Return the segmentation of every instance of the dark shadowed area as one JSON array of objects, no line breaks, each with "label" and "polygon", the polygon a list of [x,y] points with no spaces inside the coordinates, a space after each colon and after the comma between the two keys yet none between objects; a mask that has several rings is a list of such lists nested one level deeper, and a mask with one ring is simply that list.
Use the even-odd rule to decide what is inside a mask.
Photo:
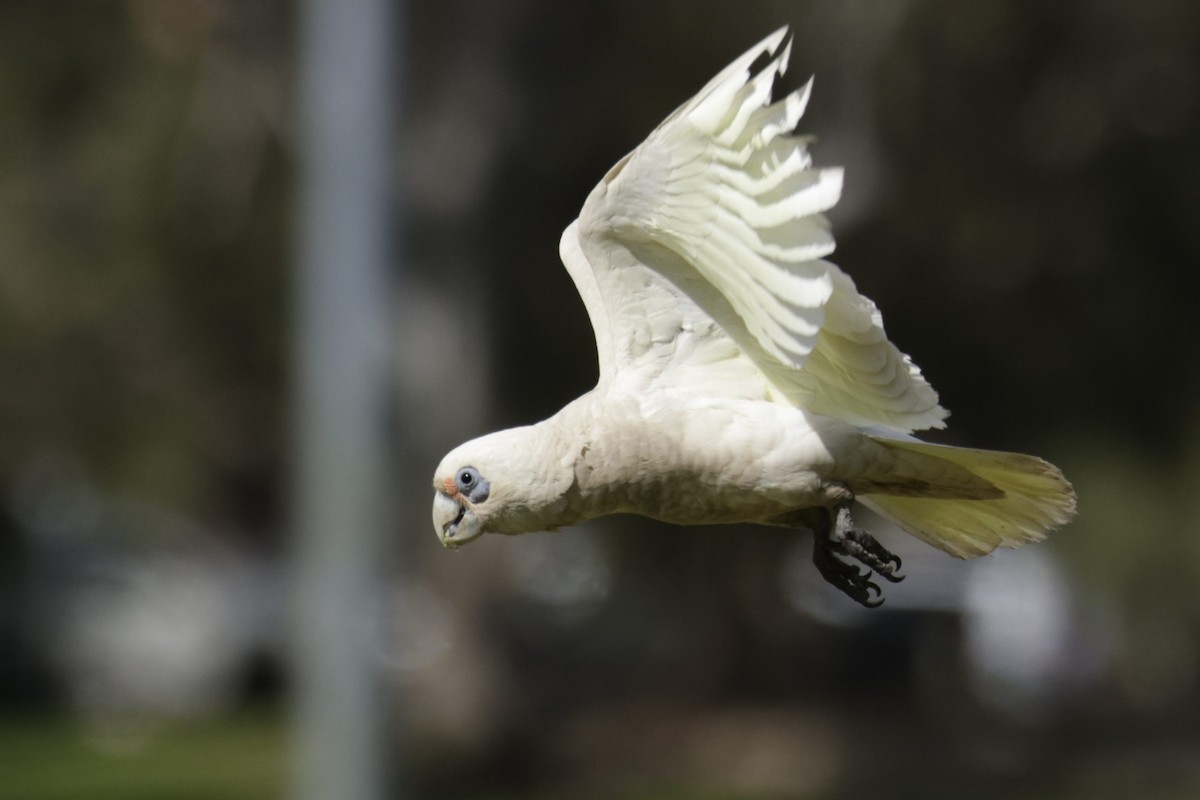
[{"label": "dark shadowed area", "polygon": [[[1184,798],[1200,796],[1200,118],[1200,5],[1193,0],[633,2],[411,0],[400,13],[405,47],[394,96],[405,103],[393,148],[397,230],[394,429],[402,481],[395,488],[398,569],[362,618],[380,630],[379,664],[394,691],[395,759],[412,798]],[[296,100],[294,6],[281,0],[130,0],[106,3],[4,2],[0,15],[0,788],[11,798],[278,798],[286,793],[288,485],[292,474],[290,368]],[[891,339],[914,358],[954,414],[937,441],[1035,453],[1060,465],[1079,493],[1079,519],[1044,544],[963,563],[875,523],[910,575],[871,613],[824,585],[811,565],[808,533],[738,527],[679,529],[628,517],[444,552],[430,527],[431,473],[445,450],[489,430],[541,420],[593,385],[597,366],[589,321],[557,254],[558,237],[604,172],[736,55],[784,23],[796,33],[787,87],[817,75],[802,132],[816,134],[815,162],[846,167],[845,197],[832,214],[840,264],[882,309]]]}]

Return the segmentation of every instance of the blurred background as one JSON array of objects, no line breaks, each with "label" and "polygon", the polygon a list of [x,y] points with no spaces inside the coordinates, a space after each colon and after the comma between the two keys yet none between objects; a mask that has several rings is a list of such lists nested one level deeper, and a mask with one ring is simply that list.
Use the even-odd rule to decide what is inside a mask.
[{"label": "blurred background", "polygon": [[[1200,260],[1200,6],[1190,0],[639,2],[409,0],[396,13],[404,47],[394,95],[404,101],[392,151],[398,247],[392,352],[398,477],[391,531],[398,564],[362,616],[379,630],[377,660],[396,734],[389,751],[409,796],[447,798],[793,798],[904,797],[1187,798],[1200,796]],[[10,0],[0,5],[0,787],[15,798],[265,798],[286,796],[291,664],[287,658],[293,244],[296,172],[296,7],[281,0],[143,0],[55,3]],[[954,415],[937,441],[1033,452],[1060,464],[1079,492],[1079,520],[1040,546],[961,563],[875,524],[881,539],[903,556],[909,578],[869,614],[823,584],[810,566],[808,534],[752,528],[676,529],[637,519],[606,519],[553,535],[487,539],[450,554],[429,526],[429,475],[446,449],[486,431],[545,418],[596,380],[590,324],[557,256],[558,236],[604,171],[731,59],[783,23],[796,32],[788,87],[818,76],[802,131],[817,133],[816,162],[847,168],[845,198],[833,214],[840,263],[884,312],[890,337],[920,365]]]}]

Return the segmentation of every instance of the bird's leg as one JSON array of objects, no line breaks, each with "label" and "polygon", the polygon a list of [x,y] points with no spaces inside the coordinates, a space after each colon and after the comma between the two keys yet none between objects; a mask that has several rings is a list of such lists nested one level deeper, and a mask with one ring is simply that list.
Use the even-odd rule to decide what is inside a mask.
[{"label": "bird's leg", "polygon": [[[901,560],[885,548],[870,534],[856,526],[850,514],[850,508],[853,498],[853,494],[832,508],[820,509],[819,520],[814,530],[814,544],[813,561],[822,576],[831,584],[865,607],[873,608],[883,604],[882,592],[878,584],[871,580],[872,572],[892,583],[903,580],[900,570]],[[863,572],[855,565],[842,560],[839,556],[850,558],[867,567]]]}]

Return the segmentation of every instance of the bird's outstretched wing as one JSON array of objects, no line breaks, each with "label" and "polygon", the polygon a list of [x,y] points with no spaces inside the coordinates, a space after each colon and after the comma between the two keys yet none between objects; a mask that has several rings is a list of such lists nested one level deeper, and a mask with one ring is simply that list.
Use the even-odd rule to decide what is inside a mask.
[{"label": "bird's outstretched wing", "polygon": [[[904,431],[941,426],[946,413],[915,364],[888,341],[875,303],[858,293],[852,279],[825,259],[835,246],[824,212],[840,199],[842,170],[813,167],[805,138],[793,134],[809,95],[811,83],[772,104],[773,80],[785,71],[790,48],[783,28],[740,57],[668,118],[640,146],[614,166],[587,199],[578,219],[563,233],[562,257],[583,298],[596,334],[603,383],[629,370],[652,375],[652,380],[689,385],[700,381],[712,393],[745,392],[748,386],[763,386],[768,396],[859,425],[880,425]],[[754,74],[750,69],[760,58],[770,62]]]}]

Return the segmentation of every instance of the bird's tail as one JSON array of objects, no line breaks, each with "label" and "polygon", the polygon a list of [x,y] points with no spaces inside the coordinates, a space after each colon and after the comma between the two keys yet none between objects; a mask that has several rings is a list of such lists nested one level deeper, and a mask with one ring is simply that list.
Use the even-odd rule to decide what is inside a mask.
[{"label": "bird's tail", "polygon": [[926,543],[962,559],[986,554],[998,547],[1015,547],[1044,538],[1049,531],[1070,521],[1076,513],[1075,493],[1059,469],[1042,459],[1022,454],[945,446],[910,440],[871,437],[913,467],[925,461],[932,469],[918,469],[919,473],[937,475],[964,470],[990,484],[994,490],[977,492],[981,499],[964,498],[964,492],[948,492],[935,483],[925,492],[910,486],[904,493],[862,493],[856,499]]}]

